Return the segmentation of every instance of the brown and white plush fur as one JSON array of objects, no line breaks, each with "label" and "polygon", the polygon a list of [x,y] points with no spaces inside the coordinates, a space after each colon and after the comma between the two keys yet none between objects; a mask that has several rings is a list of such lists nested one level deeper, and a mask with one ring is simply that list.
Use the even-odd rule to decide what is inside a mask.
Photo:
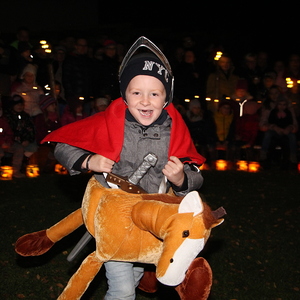
[{"label": "brown and white plush fur", "polygon": [[58,299],[62,300],[80,299],[83,294],[99,271],[104,262],[111,260],[147,263],[156,265],[156,278],[165,285],[176,286],[182,283],[185,278],[188,269],[196,257],[203,248],[212,228],[222,223],[223,219],[214,219],[210,209],[201,199],[197,192],[192,192],[183,198],[167,194],[130,194],[119,189],[111,189],[105,188],[92,176],[87,186],[81,208],[71,214],[47,230],[22,236],[16,243],[16,252],[23,256],[38,255],[42,254],[49,250],[53,244],[77,228],[84,223],[88,231],[96,238],[96,250],[86,257]]}]

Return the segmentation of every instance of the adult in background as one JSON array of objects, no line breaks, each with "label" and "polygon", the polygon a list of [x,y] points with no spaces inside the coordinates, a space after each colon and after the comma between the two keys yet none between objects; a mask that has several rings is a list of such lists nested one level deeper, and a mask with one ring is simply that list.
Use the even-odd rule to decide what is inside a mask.
[{"label": "adult in background", "polygon": [[67,55],[63,63],[62,70],[62,83],[64,90],[65,98],[68,103],[79,99],[84,101],[84,111],[88,114],[90,114],[90,102],[93,96],[92,79],[92,59],[88,55],[88,44],[86,38],[78,38],[75,43],[75,47],[74,51]]}]

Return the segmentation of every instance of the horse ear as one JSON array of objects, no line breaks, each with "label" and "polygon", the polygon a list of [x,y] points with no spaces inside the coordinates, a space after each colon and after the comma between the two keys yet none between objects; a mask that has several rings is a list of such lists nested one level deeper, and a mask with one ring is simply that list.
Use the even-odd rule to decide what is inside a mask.
[{"label": "horse ear", "polygon": [[194,191],[193,191],[189,193],[182,199],[178,209],[178,213],[189,213],[193,212],[194,214],[195,215],[201,213],[203,210],[203,205],[202,200],[198,192]]}]

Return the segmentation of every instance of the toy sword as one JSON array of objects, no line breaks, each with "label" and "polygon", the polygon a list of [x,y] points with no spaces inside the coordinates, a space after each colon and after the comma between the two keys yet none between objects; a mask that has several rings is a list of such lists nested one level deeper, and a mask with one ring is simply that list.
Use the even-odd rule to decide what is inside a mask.
[{"label": "toy sword", "polygon": [[119,188],[129,193],[148,193],[142,189],[138,184],[139,182],[142,178],[148,171],[151,167],[154,167],[157,161],[157,157],[156,155],[152,153],[148,153],[144,158],[142,163],[139,166],[135,172],[128,178],[113,174],[114,173],[109,173],[106,178],[107,182],[115,184],[119,186]]},{"label": "toy sword", "polygon": [[[110,183],[116,184],[121,189],[129,193],[148,193],[141,188],[141,187],[137,185],[141,179],[148,171],[152,167],[154,167],[158,159],[156,155],[152,153],[148,153],[144,158],[142,162],[137,169],[129,178],[120,176],[112,173],[107,174],[106,181]],[[67,257],[67,261],[71,262],[86,245],[92,239],[92,235],[87,231],[79,241]]]}]

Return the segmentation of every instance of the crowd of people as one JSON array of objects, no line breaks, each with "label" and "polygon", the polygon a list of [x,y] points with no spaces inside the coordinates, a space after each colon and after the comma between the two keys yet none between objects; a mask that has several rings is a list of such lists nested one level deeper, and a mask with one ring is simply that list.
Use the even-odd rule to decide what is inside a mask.
[{"label": "crowd of people", "polygon": [[[240,159],[259,160],[266,169],[276,160],[283,169],[295,168],[299,159],[298,155],[300,144],[298,126],[300,114],[300,54],[294,53],[284,59],[271,59],[271,54],[263,51],[255,53],[245,53],[242,61],[238,62],[224,49],[209,48],[200,53],[197,47],[197,41],[187,36],[174,45],[162,45],[171,64],[175,79],[174,98],[173,102],[185,120],[198,151],[211,163],[220,158],[234,161]],[[47,53],[43,44],[31,42],[28,28],[23,27],[18,30],[15,41],[0,40],[0,92],[1,96],[0,121],[0,157],[2,165],[11,159],[15,177],[24,177],[23,168],[29,161],[38,163],[42,172],[50,172],[56,162],[53,153],[54,145],[40,143],[48,133],[62,126],[87,117],[105,109],[120,96],[118,76],[119,67],[127,46],[113,39],[102,37],[92,43],[85,37],[67,37],[51,46],[51,53]],[[219,50],[223,52],[216,57]]]}]

